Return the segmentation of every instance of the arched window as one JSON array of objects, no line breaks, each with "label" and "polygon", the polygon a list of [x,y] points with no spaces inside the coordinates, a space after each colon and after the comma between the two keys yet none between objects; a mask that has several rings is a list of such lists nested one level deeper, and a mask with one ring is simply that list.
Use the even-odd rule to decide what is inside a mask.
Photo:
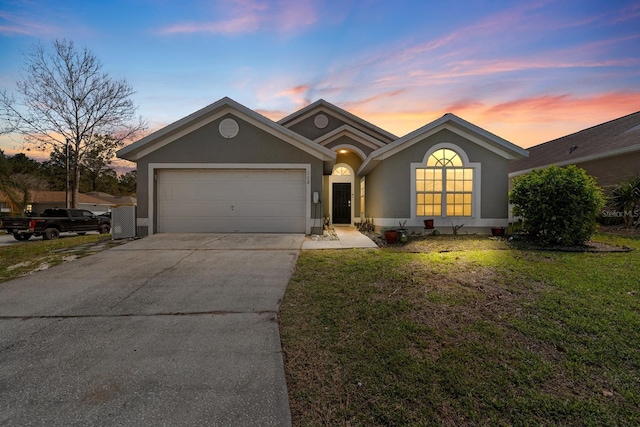
[{"label": "arched window", "polygon": [[351,175],[350,170],[345,167],[341,166],[337,166],[339,167],[336,167],[333,173],[333,175],[340,176],[349,176]]},{"label": "arched window", "polygon": [[472,216],[473,184],[473,168],[465,168],[461,157],[455,151],[446,148],[436,150],[427,160],[426,167],[416,169],[416,216]]}]

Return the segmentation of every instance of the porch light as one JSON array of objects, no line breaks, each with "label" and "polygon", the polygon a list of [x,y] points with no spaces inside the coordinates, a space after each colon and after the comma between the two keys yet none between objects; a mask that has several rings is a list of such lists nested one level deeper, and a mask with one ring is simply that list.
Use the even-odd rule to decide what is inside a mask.
[{"label": "porch light", "polygon": [[344,149],[342,149],[338,151],[340,154],[344,154],[348,153],[348,150]]}]

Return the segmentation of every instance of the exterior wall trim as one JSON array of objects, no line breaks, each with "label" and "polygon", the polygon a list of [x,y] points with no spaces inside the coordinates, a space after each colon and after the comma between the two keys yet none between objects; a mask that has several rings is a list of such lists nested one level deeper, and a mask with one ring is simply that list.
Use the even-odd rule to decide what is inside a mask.
[{"label": "exterior wall trim", "polygon": [[[347,149],[352,151],[358,155],[363,161],[365,160],[367,156],[365,154],[362,150],[352,145],[348,144],[341,144],[331,148],[336,152],[337,152],[341,149]],[[335,170],[335,165],[334,168]]]},{"label": "exterior wall trim", "polygon": [[306,234],[311,234],[311,229],[315,220],[311,216],[311,164],[267,163],[262,164],[252,163],[247,164],[245,163],[149,163],[148,168],[148,218],[138,218],[138,225],[142,225],[141,222],[146,222],[148,227],[148,235],[155,235],[156,217],[155,207],[157,198],[156,191],[156,172],[163,169],[208,169],[212,170],[221,169],[244,169],[248,170],[252,169],[259,170],[279,169],[292,170],[304,170],[306,178],[306,195],[305,200]]},{"label": "exterior wall trim", "polygon": [[[457,225],[463,224],[466,227],[507,227],[509,220],[508,218],[482,218],[464,217],[434,217],[434,226],[438,228],[449,228],[452,224]],[[391,218],[375,217],[373,220],[375,227],[397,227],[399,222],[406,221],[405,227],[424,227],[422,220],[418,221],[414,218]],[[455,218],[455,220],[451,222],[451,218]]]},{"label": "exterior wall trim", "polygon": [[[528,157],[528,151],[517,146],[472,124],[452,114],[448,113],[442,117],[371,153],[367,159],[361,166],[358,172],[359,175],[365,175],[376,166],[379,162],[396,154],[401,151],[442,130],[446,129],[506,159],[511,160]],[[490,143],[472,134],[471,131],[487,139],[493,143]],[[468,133],[463,129],[469,129]]]},{"label": "exterior wall trim", "polygon": [[385,146],[384,143],[348,125],[344,125],[314,140],[314,142],[324,146],[341,137],[346,136],[351,138],[358,142],[375,150]]},{"label": "exterior wall trim", "polygon": [[203,126],[208,124],[226,114],[231,114],[276,137],[324,161],[335,160],[335,153],[325,147],[321,146],[281,125],[226,97],[139,140],[121,149],[115,154],[119,157],[132,161],[136,161],[148,154]]},{"label": "exterior wall trim", "polygon": [[396,140],[397,136],[364,120],[363,119],[324,100],[321,99],[305,107],[278,121],[277,123],[288,128],[314,115],[322,112],[330,115],[334,117],[338,117],[348,123],[353,127],[362,131],[367,134],[371,135],[371,133],[376,134],[386,139],[390,142]]}]

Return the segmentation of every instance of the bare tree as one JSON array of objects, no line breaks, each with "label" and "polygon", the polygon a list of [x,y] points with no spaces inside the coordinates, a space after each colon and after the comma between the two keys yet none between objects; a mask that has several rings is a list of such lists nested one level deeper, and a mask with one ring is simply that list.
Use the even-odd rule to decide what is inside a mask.
[{"label": "bare tree", "polygon": [[[99,144],[106,150],[112,150],[147,128],[147,123],[140,117],[135,117],[137,109],[130,97],[135,93],[126,80],[115,80],[102,70],[102,64],[88,48],[77,49],[72,41],[56,40],[50,53],[41,43],[36,44],[30,52],[25,55],[24,79],[16,83],[17,98],[5,90],[0,93],[0,119],[2,126],[0,132],[22,134],[26,144],[34,145],[41,149],[56,149],[63,152],[70,161],[71,181],[71,205],[76,208],[80,177],[81,165],[88,154]],[[109,139],[97,138],[98,135],[110,135]]]}]

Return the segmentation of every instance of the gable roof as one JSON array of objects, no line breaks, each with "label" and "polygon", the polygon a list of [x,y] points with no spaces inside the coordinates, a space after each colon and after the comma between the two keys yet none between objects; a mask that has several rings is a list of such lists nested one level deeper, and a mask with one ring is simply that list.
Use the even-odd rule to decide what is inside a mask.
[{"label": "gable roof", "polygon": [[244,106],[228,97],[224,97],[218,101],[191,114],[123,148],[116,153],[118,157],[131,161],[135,161],[195,130],[225,115],[230,113],[293,145],[302,150],[324,161],[334,161],[337,154],[326,148],[321,146],[275,122]]},{"label": "gable roof", "polygon": [[528,151],[477,126],[470,123],[451,113],[447,113],[438,119],[371,153],[367,159],[361,166],[357,175],[364,175],[371,171],[379,162],[444,129],[450,130],[503,157],[510,160],[520,159],[528,156]]},{"label": "gable roof", "polygon": [[311,116],[320,112],[324,112],[335,116],[341,119],[350,126],[359,131],[369,135],[385,144],[396,140],[398,137],[383,129],[341,108],[322,99],[317,101],[289,115],[278,121],[278,123],[288,128]]},{"label": "gable roof", "polygon": [[636,151],[640,151],[640,111],[554,140],[529,148],[530,155],[528,159],[519,160],[508,165],[511,177],[526,173],[534,169],[548,166],[552,164],[562,166],[619,155]]}]

